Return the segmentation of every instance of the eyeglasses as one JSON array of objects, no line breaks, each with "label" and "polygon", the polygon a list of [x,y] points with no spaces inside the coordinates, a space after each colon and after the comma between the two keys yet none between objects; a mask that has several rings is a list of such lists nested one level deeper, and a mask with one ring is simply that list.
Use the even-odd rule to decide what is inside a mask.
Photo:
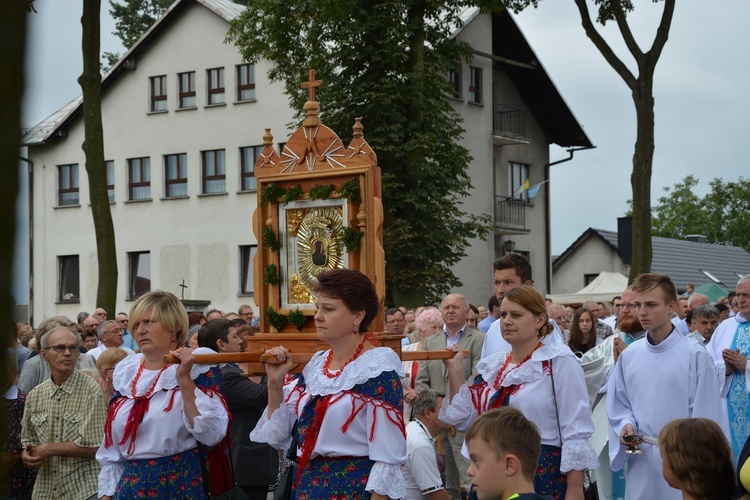
[{"label": "eyeglasses", "polygon": [[55,345],[46,347],[47,350],[51,349],[59,353],[63,353],[67,350],[70,350],[71,353],[75,353],[79,351],[80,347],[76,344],[68,345],[58,344],[60,345]]},{"label": "eyeglasses", "polygon": [[634,309],[636,308],[636,304],[634,303],[624,303],[620,306],[623,308]]}]

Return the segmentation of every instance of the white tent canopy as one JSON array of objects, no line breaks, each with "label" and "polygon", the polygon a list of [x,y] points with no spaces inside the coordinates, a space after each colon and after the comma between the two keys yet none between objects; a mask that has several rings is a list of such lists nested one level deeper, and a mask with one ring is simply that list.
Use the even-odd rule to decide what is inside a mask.
[{"label": "white tent canopy", "polygon": [[591,283],[576,293],[548,295],[547,297],[558,304],[581,304],[590,301],[612,301],[615,296],[621,295],[628,285],[628,278],[620,273],[605,272],[601,272]]}]

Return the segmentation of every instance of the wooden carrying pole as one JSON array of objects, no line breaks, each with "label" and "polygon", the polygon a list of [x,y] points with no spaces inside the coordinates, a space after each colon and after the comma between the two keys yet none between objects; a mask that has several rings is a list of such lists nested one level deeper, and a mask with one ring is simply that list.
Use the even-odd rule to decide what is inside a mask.
[{"label": "wooden carrying pole", "polygon": [[[282,364],[277,357],[260,352],[241,352],[236,353],[197,354],[194,357],[197,364],[246,363]],[[401,360],[408,362],[412,361],[441,360],[452,358],[455,354],[453,351],[443,350],[437,351],[401,351],[400,356]],[[294,364],[305,363],[309,362],[316,353],[292,353],[292,359]],[[180,364],[180,359],[172,355],[164,356],[164,363],[169,364]],[[465,357],[469,357],[469,351],[462,351]]]}]

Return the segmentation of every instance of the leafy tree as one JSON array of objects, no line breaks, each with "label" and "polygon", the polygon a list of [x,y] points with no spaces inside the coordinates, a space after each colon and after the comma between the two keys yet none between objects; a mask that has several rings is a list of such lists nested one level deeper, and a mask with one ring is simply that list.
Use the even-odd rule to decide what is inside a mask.
[{"label": "leafy tree", "polygon": [[[651,234],[651,181],[654,147],[654,108],[653,81],[655,69],[669,34],[676,0],[664,0],[664,9],[651,47],[645,53],[636,42],[627,20],[627,14],[633,11],[634,7],[632,0],[593,0],[598,7],[597,22],[603,25],[609,21],[615,21],[624,42],[638,69],[638,74],[634,75],[601,35],[596,27],[589,11],[587,0],[573,0],[578,8],[584,30],[586,34],[608,63],[624,81],[631,93],[636,112],[637,127],[631,179],[633,198],[633,253],[629,281],[633,281],[637,275],[650,271],[652,257]],[[499,0],[505,5],[517,12],[531,5],[537,6],[539,0]]]},{"label": "leafy tree", "polygon": [[83,61],[83,72],[78,81],[83,93],[84,140],[82,147],[86,158],[86,170],[88,175],[90,200],[97,245],[98,273],[98,282],[96,304],[108,311],[110,318],[115,318],[116,294],[118,276],[114,228],[108,199],[101,110],[101,77],[99,65],[100,41],[100,18],[101,0],[84,0],[82,21],[83,31],[82,39]]},{"label": "leafy tree", "polygon": [[724,182],[721,178],[717,178],[710,182],[711,191],[702,198],[696,195],[693,190],[700,182],[690,174],[672,188],[664,188],[666,195],[659,198],[653,212],[653,226],[654,236],[682,239],[691,234],[700,234],[706,236],[708,242],[742,247],[750,251],[750,179],[741,178],[737,181]]},{"label": "leafy tree", "polygon": [[[114,34],[120,39],[126,48],[130,48],[154,23],[175,0],[124,0],[125,4],[110,0],[110,14],[116,21]],[[102,54],[103,59],[102,68],[106,73],[120,58],[121,54],[107,51]]]},{"label": "leafy tree", "polygon": [[339,133],[345,143],[349,141],[354,117],[362,116],[367,140],[377,153],[382,172],[387,302],[402,304],[430,303],[450,289],[461,284],[450,268],[465,255],[464,249],[470,238],[484,237],[489,229],[490,218],[461,212],[460,203],[472,187],[467,171],[470,156],[468,150],[459,143],[464,132],[459,117],[446,98],[451,89],[446,79],[446,73],[469,54],[469,47],[451,36],[457,13],[465,3],[421,0],[333,0],[319,4],[302,0],[251,0],[246,11],[232,23],[227,38],[237,44],[246,60],[256,62],[262,57],[274,63],[268,75],[274,81],[283,81],[293,107],[301,112],[306,96],[299,86],[311,67],[326,84],[318,94],[326,125]]}]

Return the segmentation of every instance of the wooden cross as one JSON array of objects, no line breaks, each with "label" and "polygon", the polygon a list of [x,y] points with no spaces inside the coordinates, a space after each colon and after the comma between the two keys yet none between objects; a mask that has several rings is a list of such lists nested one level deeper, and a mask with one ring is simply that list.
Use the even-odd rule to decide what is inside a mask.
[{"label": "wooden cross", "polygon": [[185,283],[184,278],[179,286],[182,288],[182,292],[181,297],[183,301],[184,299],[184,292],[187,287],[188,289],[188,287]]},{"label": "wooden cross", "polygon": [[308,101],[316,101],[315,88],[322,86],[323,82],[322,80],[315,80],[315,70],[310,68],[308,75],[308,81],[301,84],[301,89],[308,89]]}]

